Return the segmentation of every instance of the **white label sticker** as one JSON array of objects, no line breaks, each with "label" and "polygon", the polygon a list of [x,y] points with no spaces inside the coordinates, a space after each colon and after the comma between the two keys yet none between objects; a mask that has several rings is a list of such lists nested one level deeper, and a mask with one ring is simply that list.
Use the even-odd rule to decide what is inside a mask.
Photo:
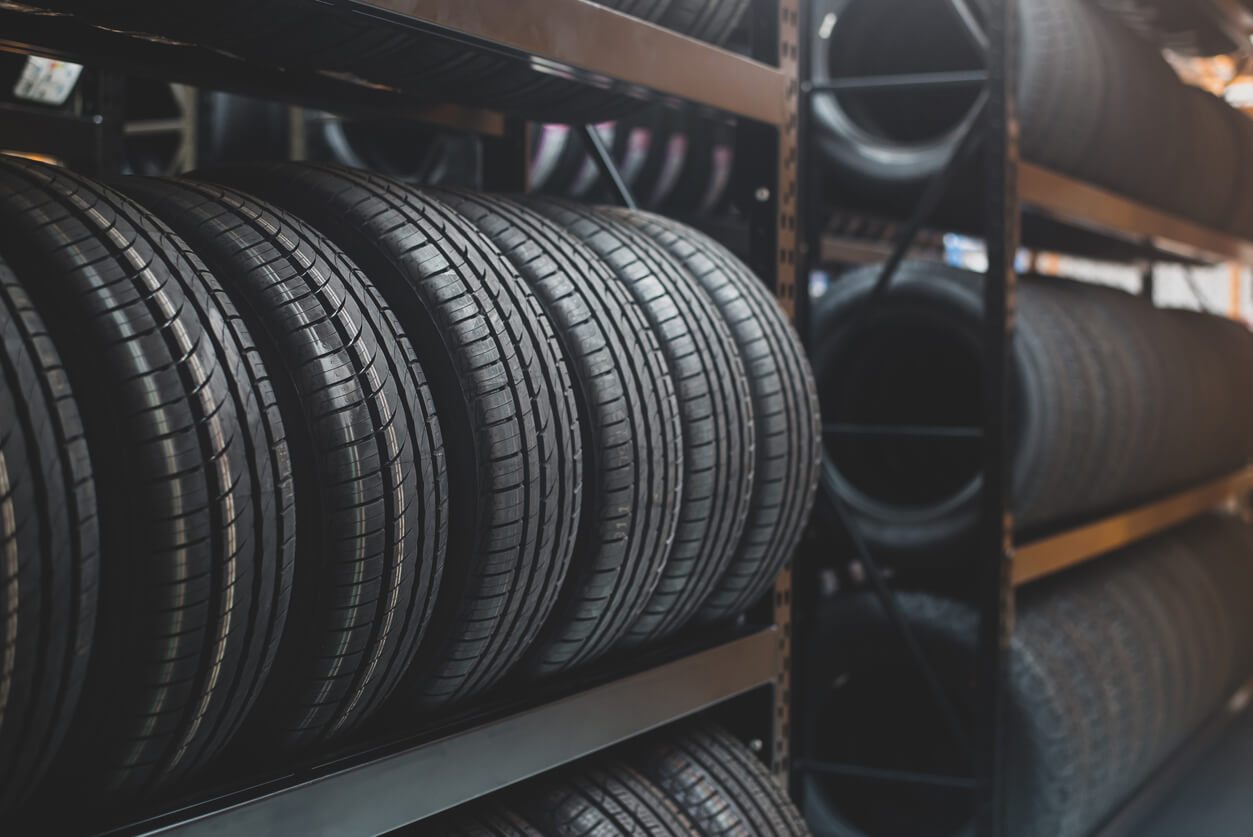
[{"label": "white label sticker", "polygon": [[76,84],[83,67],[77,64],[36,56],[29,56],[13,91],[14,95],[19,98],[44,104],[59,106],[65,103]]}]

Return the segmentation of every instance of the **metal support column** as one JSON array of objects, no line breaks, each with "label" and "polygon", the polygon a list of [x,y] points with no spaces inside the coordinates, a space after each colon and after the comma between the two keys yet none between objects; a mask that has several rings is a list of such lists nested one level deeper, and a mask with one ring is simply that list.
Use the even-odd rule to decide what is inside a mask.
[{"label": "metal support column", "polygon": [[526,193],[529,189],[530,147],[529,123],[518,119],[508,119],[501,136],[483,137],[482,188],[488,191],[512,193]]},{"label": "metal support column", "polygon": [[[799,295],[807,298],[808,276],[798,277],[798,212],[800,205],[798,189],[800,94],[799,82],[800,0],[779,0],[777,14],[778,66],[788,78],[783,124],[778,127],[775,232],[776,263],[774,281],[776,298],[792,320],[797,321]],[[773,711],[771,767],[777,781],[786,788],[790,769],[791,650],[792,620],[792,569],[788,565],[777,579],[774,594],[774,622],[778,630],[779,648],[779,667],[773,694]]]},{"label": "metal support column", "polygon": [[979,788],[976,799],[976,832],[983,837],[1006,835],[1006,701],[1010,645],[1014,621],[1014,599],[1012,583],[1011,451],[1009,441],[1009,358],[1016,284],[1015,263],[1021,220],[1017,179],[1019,158],[1016,101],[1016,0],[993,2],[985,17],[988,40],[988,91],[986,153],[986,237],[988,269],[984,284],[983,352],[984,366],[981,522],[975,571],[980,609],[977,670],[976,776]]},{"label": "metal support column", "polygon": [[122,76],[108,72],[99,72],[85,91],[85,110],[92,114],[94,121],[99,125],[89,157],[81,161],[78,167],[82,173],[99,176],[113,176],[121,173],[125,165],[123,142],[125,114],[125,80]]}]

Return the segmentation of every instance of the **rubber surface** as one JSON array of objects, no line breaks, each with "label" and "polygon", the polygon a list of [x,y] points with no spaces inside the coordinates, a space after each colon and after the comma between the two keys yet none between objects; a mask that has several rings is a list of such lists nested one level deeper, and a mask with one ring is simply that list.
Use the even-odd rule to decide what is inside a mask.
[{"label": "rubber surface", "polygon": [[297,522],[302,540],[293,586],[295,602],[286,637],[252,737],[263,739],[277,731],[289,746],[306,747],[347,731],[369,717],[386,700],[409,665],[431,614],[446,558],[448,496],[441,431],[422,369],[390,310],[354,264],[334,245],[292,216],[231,189],[196,181],[127,178],[118,185],[179,233],[217,275],[255,337],[261,357],[273,378],[292,456]]},{"label": "rubber surface", "polygon": [[[1009,704],[1009,833],[1026,837],[1072,837],[1093,832],[1246,679],[1253,662],[1253,628],[1246,603],[1253,590],[1253,538],[1246,523],[1213,514],[1027,588],[1020,594],[1017,626],[1011,652]],[[879,686],[920,683],[875,600],[865,594],[832,599],[820,607],[819,624],[806,653],[813,674],[800,716],[807,719],[798,741],[809,742],[799,757],[843,761],[858,752],[865,765],[948,773],[961,769],[958,748],[900,731],[902,712],[930,713],[926,691],[882,693],[876,703],[856,704],[869,712],[853,730],[838,695],[860,680],[868,696]],[[956,824],[945,819],[935,797],[920,789],[891,798],[861,795],[855,784],[826,784],[813,773],[805,781],[805,811],[816,831],[829,834],[884,833],[902,821],[931,824],[926,833],[953,833]],[[963,603],[925,594],[903,593],[897,597],[925,653],[968,724],[973,706],[969,687],[976,614]]]},{"label": "rubber surface", "polygon": [[638,616],[656,582],[656,556],[665,553],[679,521],[683,458],[679,408],[669,368],[643,310],[594,252],[551,220],[512,200],[472,193],[440,195],[472,221],[502,249],[529,284],[550,315],[576,383],[575,389],[583,431],[584,475],[582,512],[573,565],[540,645],[553,644],[548,658],[536,663],[542,671],[601,654]]},{"label": "rubber surface", "polygon": [[764,837],[797,837],[810,833],[799,812],[763,764],[747,747],[724,730],[706,720],[673,726],[626,746],[630,763],[658,785],[694,823],[696,833],[704,835],[760,835]]},{"label": "rubber surface", "polygon": [[185,243],[141,208],[104,186],[48,166],[3,160],[0,164],[0,224],[9,234],[4,252],[44,317],[79,403],[88,450],[96,473],[101,545],[101,575],[96,640],[78,713],[57,768],[86,794],[130,795],[171,783],[202,766],[230,740],[266,679],[286,616],[294,550],[292,489],[284,434],[270,382],[234,306]]},{"label": "rubber surface", "polygon": [[553,201],[536,201],[528,203],[566,228],[598,254],[635,296],[656,332],[676,382],[684,444],[684,473],[680,517],[672,548],[661,567],[655,591],[624,639],[630,645],[672,633],[692,617],[728,566],[745,524],[754,476],[754,426],[748,380],[731,333],[708,294],[669,253],[609,211]]},{"label": "rubber surface", "polygon": [[731,332],[748,377],[754,420],[755,468],[745,527],[726,569],[701,604],[700,620],[714,621],[737,615],[763,595],[791,556],[814,504],[821,454],[820,414],[813,374],[797,334],[761,281],[725,248],[699,231],[654,214],[624,210],[608,210],[662,246],[710,296]]},{"label": "rubber surface", "polygon": [[559,355],[550,321],[524,281],[491,241],[444,203],[385,177],[330,166],[280,165],[222,169],[211,176],[287,208],[333,240],[364,272],[396,314],[426,372],[444,436],[449,488],[449,560],[431,625],[397,697],[405,703],[436,704],[462,699],[493,684],[513,666],[534,640],[553,605],[569,564],[578,518],[582,463],[581,436],[567,364]]},{"label": "rubber surface", "polygon": [[[1253,339],[1248,330],[1216,316],[1153,307],[1143,299],[1121,291],[1050,277],[1024,277],[1019,285],[1015,340],[1011,353],[1011,407],[1016,523],[1028,538],[1234,472],[1253,456],[1253,400],[1243,383],[1253,372]],[[923,324],[956,345],[977,346],[981,306],[981,276],[941,265],[908,262],[902,265],[872,321],[863,316],[879,273],[876,268],[858,269],[843,276],[813,307],[813,359],[827,423],[883,423],[873,404],[891,404],[908,394],[894,356],[925,363],[937,396],[922,407],[966,403],[966,385],[954,367],[909,351],[915,343],[892,338],[907,326],[914,342]],[[953,440],[929,442],[861,439],[833,436],[827,440],[841,478],[841,496],[871,547],[896,560],[959,558],[977,517],[977,466],[950,456]],[[883,446],[875,461],[892,476],[892,496],[867,488],[868,475],[848,470],[873,444]],[[898,492],[949,471],[971,478],[917,502]],[[914,402],[907,413],[890,418],[907,426],[930,423]],[[944,414],[938,424],[977,424],[977,417]],[[886,341],[872,354],[857,347],[870,338]]]},{"label": "rubber surface", "polygon": [[578,763],[577,767],[555,772],[505,797],[545,834],[554,837],[591,837],[595,835],[638,835],[642,837],[687,837],[697,832],[695,826],[674,802],[655,785],[634,769],[614,759],[603,757]]},{"label": "rubber surface", "polygon": [[59,355],[40,316],[9,266],[0,258],[0,415],[5,418],[0,430],[0,658],[5,662],[0,671],[0,815],[19,804],[39,782],[64,738],[80,694],[92,645],[98,593],[99,539],[94,480],[78,408]]}]

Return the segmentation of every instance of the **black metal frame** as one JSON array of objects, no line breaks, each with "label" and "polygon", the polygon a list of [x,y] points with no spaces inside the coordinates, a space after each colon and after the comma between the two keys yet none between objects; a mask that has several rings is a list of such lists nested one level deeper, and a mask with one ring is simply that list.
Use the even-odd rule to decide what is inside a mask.
[{"label": "black metal frame", "polygon": [[[981,515],[976,535],[978,558],[972,565],[970,582],[979,616],[974,729],[968,729],[896,601],[887,573],[872,553],[835,489],[835,467],[828,457],[824,462],[819,501],[847,532],[862,572],[918,671],[919,678],[947,726],[954,743],[969,759],[972,776],[945,776],[802,760],[797,771],[876,779],[885,782],[932,785],[974,795],[974,817],[980,837],[1005,835],[1004,757],[1005,752],[1004,715],[1014,603],[1011,575],[1012,524],[1008,495],[1010,460],[1006,430],[1009,406],[1009,362],[1020,210],[1016,179],[1018,159],[1013,39],[1017,0],[1002,0],[991,7],[982,30],[964,0],[947,0],[968,36],[988,57],[985,71],[842,79],[820,84],[805,81],[802,87],[808,111],[812,97],[850,90],[933,89],[980,84],[984,91],[961,128],[951,156],[926,185],[882,266],[867,309],[869,316],[952,185],[957,173],[967,171],[979,151],[986,167],[984,232],[990,265],[984,280],[984,320],[981,344],[985,362],[981,427],[962,429],[962,435],[982,438]],[[953,436],[952,428],[891,428],[896,435]],[[884,428],[838,427],[836,433],[883,434]],[[812,228],[808,237],[810,250],[817,253],[823,230]],[[811,204],[808,217],[819,220],[823,214]]]},{"label": "black metal frame", "polygon": [[[144,820],[108,824],[117,833],[212,832],[221,823],[301,835],[333,823],[336,833],[374,833],[382,827],[395,828],[687,715],[744,696],[746,727],[761,741],[778,781],[786,783],[789,766],[791,575],[784,571],[772,595],[746,624],[545,683],[470,710],[476,713],[452,730],[419,732],[409,743],[390,741],[291,773],[219,791],[174,810],[149,811]],[[526,8],[587,17],[627,53],[611,57],[629,71],[626,82],[644,98],[738,108],[734,78],[753,85],[752,106],[765,122],[740,113],[737,143],[754,165],[739,172],[743,192],[754,196],[749,216],[750,264],[790,312],[797,301],[797,251],[799,168],[798,0],[756,0],[752,9],[753,61],[576,0],[526,0]],[[356,87],[340,79],[276,75],[263,69],[251,80],[246,64],[198,48],[152,42],[59,19],[5,10],[0,18],[12,25],[0,39],[0,49],[51,54],[182,81],[212,83],[220,69],[224,85],[241,92],[353,112],[412,111],[409,99]],[[310,0],[311,14],[330,14],[329,8],[367,10],[380,26],[413,26],[473,48],[518,58],[520,71],[531,71],[531,58],[571,69],[569,77],[603,90],[607,80],[598,68],[561,60],[560,48],[569,43],[561,26],[532,28],[528,37],[553,36],[544,54],[529,54],[504,41],[498,11],[519,12],[512,0],[462,0],[461,4],[406,3],[407,14],[389,0],[349,0],[331,4]],[[528,130],[523,120],[498,118],[483,139],[483,186],[494,191],[527,190]],[[76,168],[99,175],[121,171],[120,99],[101,95],[96,102],[107,118],[83,120],[91,130],[73,135],[74,153],[64,155]],[[654,54],[675,55],[700,66],[707,79],[681,74],[670,81],[674,88],[651,92],[638,88],[640,78],[661,77]],[[598,134],[589,125],[580,130],[602,174],[624,206],[635,203]],[[552,733],[556,717],[577,724],[579,716],[589,728],[563,741]],[[51,134],[35,124],[25,150],[35,150]],[[473,20],[477,9],[485,31],[456,30],[457,20]],[[389,793],[386,805],[369,806],[368,793]],[[0,128],[0,148],[11,135],[8,120]]]}]

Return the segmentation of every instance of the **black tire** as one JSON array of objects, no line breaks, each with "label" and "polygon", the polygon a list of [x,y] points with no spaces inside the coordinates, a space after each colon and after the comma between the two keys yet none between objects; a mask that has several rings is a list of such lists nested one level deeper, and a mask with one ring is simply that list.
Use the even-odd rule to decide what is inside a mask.
[{"label": "black tire", "polygon": [[[1014,456],[1015,523],[1020,534],[1032,537],[1232,472],[1253,455],[1253,408],[1240,382],[1253,372],[1253,336],[1214,316],[1158,309],[1131,294],[1060,279],[1027,277],[1020,283],[1015,338],[1012,348],[1011,434]],[[838,280],[813,308],[813,355],[826,422],[834,424],[977,427],[977,353],[982,281],[978,275],[938,265],[906,263],[869,320],[865,315],[878,269],[856,269]],[[828,439],[840,495],[871,548],[900,563],[964,557],[977,513],[977,437],[891,438],[843,435]]]},{"label": "black tire", "polygon": [[615,759],[601,758],[582,762],[506,794],[506,799],[549,837],[590,837],[594,835],[638,835],[642,837],[689,837],[697,832],[694,824],[668,796],[636,770]]},{"label": "black tire", "polygon": [[624,758],[665,792],[695,825],[696,833],[713,835],[740,834],[768,837],[801,837],[810,833],[799,812],[763,764],[747,747],[724,730],[709,722],[697,722],[671,727],[630,745]]},{"label": "black tire", "polygon": [[600,4],[666,27],[686,35],[717,45],[724,45],[748,9],[748,0],[656,0],[640,2],[633,0],[599,0]]},{"label": "black tire", "polygon": [[234,306],[185,243],[140,207],[105,186],[51,167],[8,161],[0,165],[0,219],[16,244],[5,253],[43,315],[79,402],[85,434],[97,480],[101,546],[100,596],[95,645],[76,720],[57,765],[86,794],[129,795],[171,783],[203,765],[230,740],[265,682],[286,617],[294,548],[292,489],[286,445],[273,390]]},{"label": "black tire", "polygon": [[0,817],[25,799],[42,778],[65,736],[80,695],[92,645],[98,592],[99,550],[95,486],[79,411],[61,360],[44,323],[7,264],[0,259],[0,415],[5,419],[0,431],[0,644],[6,663],[0,670]]},{"label": "black tire", "polygon": [[397,837],[547,837],[543,833],[517,812],[500,804],[495,798],[476,800],[455,811],[431,821],[424,822],[389,833]]},{"label": "black tire", "polygon": [[[1010,756],[1008,765],[1009,833],[1026,837],[1072,837],[1093,832],[1246,678],[1253,651],[1253,628],[1246,603],[1253,590],[1253,548],[1246,523],[1217,515],[1203,518],[1022,590],[1011,656],[1008,701]],[[935,718],[934,707],[896,633],[872,596],[835,597],[819,607],[817,627],[805,652],[810,681],[800,709],[802,758],[843,761],[852,756],[864,765],[953,773],[965,767],[947,734],[930,729],[918,735],[917,717],[925,724]],[[812,773],[804,781],[805,811],[820,834],[889,833],[902,816],[932,824],[937,833],[958,831],[969,810],[918,789],[879,799],[848,778],[830,782]],[[897,599],[929,661],[970,729],[976,705],[972,691],[977,615],[968,605],[934,596],[908,593]]]},{"label": "black tire", "polygon": [[221,170],[212,176],[286,208],[324,233],[362,268],[398,317],[426,371],[444,435],[450,497],[449,554],[435,614],[398,696],[410,702],[441,704],[483,690],[503,676],[532,643],[554,603],[570,561],[578,517],[581,470],[580,432],[568,370],[558,352],[551,324],[529,288],[492,242],[446,205],[388,178],[330,166],[282,165]]},{"label": "black tire", "polygon": [[474,223],[507,255],[549,313],[577,385],[575,389],[583,431],[584,473],[582,514],[572,568],[537,647],[551,647],[554,657],[536,662],[543,672],[601,655],[636,620],[647,603],[656,577],[657,555],[664,555],[679,520],[683,454],[678,402],[669,368],[645,315],[626,288],[587,246],[545,217],[509,199],[470,193],[439,195]]},{"label": "black tire", "polygon": [[257,711],[255,739],[277,733],[286,746],[305,748],[346,732],[372,715],[392,692],[411,661],[433,608],[446,557],[448,502],[441,432],[421,365],[390,310],[352,262],[338,248],[294,217],[231,189],[188,180],[166,181],[128,178],[119,187],[179,233],[219,278],[257,342],[259,351],[275,385],[292,458],[297,521],[303,544],[293,580],[294,607],[269,687]]},{"label": "black tire", "polygon": [[672,0],[659,21],[661,25],[692,37],[717,45],[724,45],[748,8],[748,0]]},{"label": "black tire", "polygon": [[724,247],[698,231],[659,216],[626,210],[608,210],[664,248],[709,295],[730,329],[749,381],[754,419],[755,474],[745,527],[726,570],[701,606],[699,620],[715,621],[739,614],[765,593],[794,550],[813,506],[821,459],[820,414],[813,374],[798,336],[762,283]]},{"label": "black tire", "polygon": [[668,558],[664,557],[654,593],[623,639],[626,644],[637,644],[674,633],[692,618],[727,569],[744,528],[754,483],[754,438],[753,409],[746,372],[731,333],[710,297],[669,253],[612,212],[553,201],[536,201],[529,203],[588,245],[629,289],[646,314],[660,342],[676,383],[684,445],[684,475],[679,524]]}]

